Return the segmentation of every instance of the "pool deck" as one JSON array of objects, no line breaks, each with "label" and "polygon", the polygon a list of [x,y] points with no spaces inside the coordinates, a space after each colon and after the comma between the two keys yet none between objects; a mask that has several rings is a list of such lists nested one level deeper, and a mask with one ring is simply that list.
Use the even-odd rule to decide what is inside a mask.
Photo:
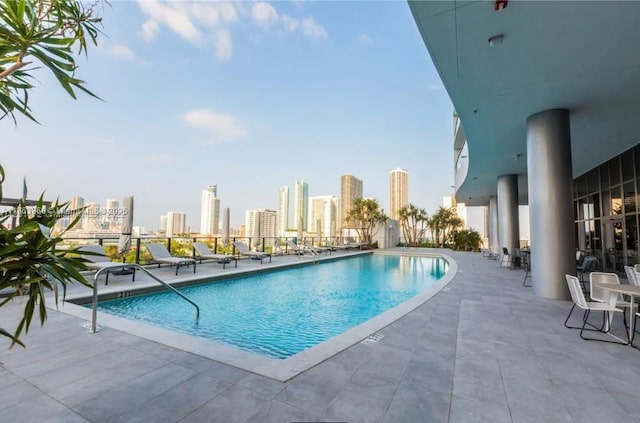
[{"label": "pool deck", "polygon": [[[541,299],[522,285],[523,271],[498,268],[498,263],[474,253],[429,250],[449,254],[458,264],[457,275],[448,285],[422,305],[380,331],[380,340],[368,344],[358,343],[283,383],[239,368],[108,327],[95,334],[88,333],[81,318],[52,310],[43,329],[36,321],[25,341],[28,348],[7,350],[8,341],[0,339],[0,416],[2,421],[39,422],[285,422],[297,421],[356,422],[635,422],[640,421],[640,351],[627,346],[580,340],[577,331],[562,326],[571,302]],[[20,303],[0,307],[0,321],[7,330],[15,327],[20,315]],[[220,264],[199,265],[198,274],[222,272]],[[111,289],[131,283],[127,276],[109,277]],[[273,266],[298,259],[294,257],[273,257]],[[269,266],[243,260],[238,268]],[[614,318],[614,332],[622,335],[621,318]],[[174,274],[168,269],[159,269],[162,278]],[[69,295],[75,295],[81,287],[73,287]],[[180,271],[180,278],[188,275],[186,269]],[[580,321],[578,312],[572,323]]]}]

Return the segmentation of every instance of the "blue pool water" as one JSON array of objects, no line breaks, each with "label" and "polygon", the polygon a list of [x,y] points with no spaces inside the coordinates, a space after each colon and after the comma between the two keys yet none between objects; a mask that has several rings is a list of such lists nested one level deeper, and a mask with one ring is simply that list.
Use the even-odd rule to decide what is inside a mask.
[{"label": "blue pool water", "polygon": [[194,308],[175,294],[164,291],[157,293],[103,302],[99,304],[100,311],[145,322],[214,341],[273,358],[286,358],[339,334],[382,313],[413,297],[444,275],[448,266],[445,260],[436,258],[368,255],[321,264],[265,273],[236,279],[181,288],[181,291],[201,307],[200,319],[196,323]]}]

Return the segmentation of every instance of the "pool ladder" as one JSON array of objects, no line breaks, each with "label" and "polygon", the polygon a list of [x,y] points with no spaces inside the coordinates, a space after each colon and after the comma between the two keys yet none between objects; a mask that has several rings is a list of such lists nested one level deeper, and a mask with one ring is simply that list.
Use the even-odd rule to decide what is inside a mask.
[{"label": "pool ladder", "polygon": [[[168,288],[170,290],[194,306],[196,310],[196,320],[199,320],[200,311],[198,305],[171,285],[163,281],[151,273],[150,271],[138,264],[123,263],[123,267],[130,268],[134,268],[142,271],[152,278],[152,279]],[[99,269],[94,276],[93,287],[92,310],[92,321],[90,329],[89,329],[91,333],[97,333],[100,329],[97,323],[98,284],[98,278],[103,272],[112,271],[113,267]]]}]

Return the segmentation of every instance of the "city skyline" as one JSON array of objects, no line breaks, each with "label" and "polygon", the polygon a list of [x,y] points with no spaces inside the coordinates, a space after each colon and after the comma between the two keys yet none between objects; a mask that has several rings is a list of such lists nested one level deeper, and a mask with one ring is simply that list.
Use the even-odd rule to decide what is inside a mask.
[{"label": "city skyline", "polygon": [[[190,228],[200,228],[200,189],[214,181],[224,193],[220,207],[230,207],[233,227],[243,222],[244,211],[264,207],[276,209],[277,188],[300,178],[310,185],[309,195],[340,195],[339,174],[351,173],[366,181],[364,196],[377,198],[385,210],[389,209],[386,171],[396,164],[412,170],[411,200],[418,205],[434,211],[453,182],[451,140],[451,103],[423,45],[406,2],[325,2],[259,3],[271,12],[268,16],[252,10],[253,3],[224,3],[235,12],[234,20],[205,20],[204,16],[213,16],[217,3],[114,2],[104,10],[104,34],[97,48],[90,49],[88,60],[79,59],[77,74],[103,101],[80,94],[77,102],[67,97],[50,75],[36,71],[30,104],[40,125],[19,117],[17,127],[7,120],[2,121],[3,159],[7,179],[3,186],[6,197],[20,197],[23,176],[27,177],[30,199],[46,190],[45,199],[68,199],[78,195],[94,201],[131,195],[136,198],[135,225],[157,228],[159,215],[168,210],[183,210]],[[227,45],[214,40],[217,33],[226,33]],[[183,18],[180,24],[168,20],[177,14]],[[285,26],[285,22],[298,23],[297,29]]]}]

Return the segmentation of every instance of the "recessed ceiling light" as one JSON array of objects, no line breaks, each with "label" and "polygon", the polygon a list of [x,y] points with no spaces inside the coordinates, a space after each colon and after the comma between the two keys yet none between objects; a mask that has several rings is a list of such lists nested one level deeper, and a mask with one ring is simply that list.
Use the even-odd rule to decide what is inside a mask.
[{"label": "recessed ceiling light", "polygon": [[488,39],[488,42],[490,46],[493,46],[497,44],[501,44],[503,42],[504,38],[504,34],[498,34],[493,36]]}]

